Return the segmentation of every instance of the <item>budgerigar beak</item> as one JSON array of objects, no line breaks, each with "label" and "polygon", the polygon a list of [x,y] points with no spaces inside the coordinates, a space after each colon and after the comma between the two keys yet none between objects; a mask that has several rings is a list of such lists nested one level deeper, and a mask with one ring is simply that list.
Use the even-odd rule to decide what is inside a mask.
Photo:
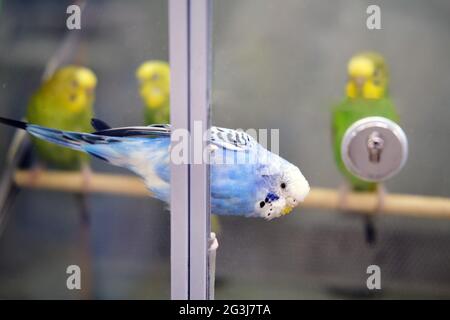
[{"label": "budgerigar beak", "polygon": [[293,209],[293,207],[289,206],[285,206],[283,210],[281,211],[281,215],[284,215],[282,216],[289,214]]}]

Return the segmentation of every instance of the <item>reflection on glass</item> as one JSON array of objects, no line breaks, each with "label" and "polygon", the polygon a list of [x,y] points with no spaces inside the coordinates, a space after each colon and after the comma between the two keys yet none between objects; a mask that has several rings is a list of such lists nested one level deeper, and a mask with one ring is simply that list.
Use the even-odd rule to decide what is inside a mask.
[{"label": "reflection on glass", "polygon": [[[169,107],[168,90],[168,10],[166,1],[117,1],[79,1],[79,10],[67,10],[68,3],[49,1],[1,1],[0,16],[0,70],[0,116],[19,119],[26,116],[28,121],[51,127],[75,131],[92,132],[89,119],[94,115],[115,127],[168,122]],[[152,198],[120,196],[125,181],[109,187],[119,190],[119,194],[79,192],[75,193],[39,188],[21,188],[2,214],[2,232],[0,240],[0,298],[12,299],[17,298],[169,298],[170,255],[169,251],[170,233],[167,206]],[[128,171],[114,167],[102,161],[42,143],[38,144],[33,140],[34,148],[24,154],[18,164],[25,175],[24,185],[33,186],[50,173],[58,174],[56,183],[60,185],[74,185],[74,175],[87,190],[99,172],[108,175],[131,175]],[[9,169],[6,155],[13,140],[14,130],[1,126],[0,167],[4,173]],[[78,291],[77,266],[81,272]]]}]

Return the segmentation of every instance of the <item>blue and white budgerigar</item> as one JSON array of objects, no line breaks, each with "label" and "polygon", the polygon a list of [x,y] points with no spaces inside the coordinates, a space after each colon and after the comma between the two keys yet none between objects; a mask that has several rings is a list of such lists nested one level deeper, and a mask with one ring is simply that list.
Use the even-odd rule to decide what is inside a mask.
[{"label": "blue and white budgerigar", "polygon": [[[254,138],[244,132],[212,126],[209,138],[211,190],[211,210],[213,214],[264,218],[270,220],[287,214],[304,200],[311,188],[299,168],[261,146]],[[0,122],[26,130],[35,137],[76,150],[85,152],[117,166],[127,168],[143,178],[146,185],[154,197],[169,203],[170,193],[170,138],[171,130],[169,125],[156,125],[144,127],[134,127],[112,128],[100,120],[93,119],[92,124],[97,131],[91,134],[57,130],[10,119],[0,118]],[[242,162],[228,161],[237,157],[251,160]]]}]

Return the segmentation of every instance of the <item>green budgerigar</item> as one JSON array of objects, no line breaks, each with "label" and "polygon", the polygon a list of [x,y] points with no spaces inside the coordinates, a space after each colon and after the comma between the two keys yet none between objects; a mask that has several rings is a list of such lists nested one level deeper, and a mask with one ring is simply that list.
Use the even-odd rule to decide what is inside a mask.
[{"label": "green budgerigar", "polygon": [[[28,122],[35,124],[52,128],[73,131],[91,131],[91,120],[94,115],[93,108],[97,79],[93,71],[85,67],[70,65],[57,69],[51,76],[44,80],[42,84],[32,96],[29,102],[26,115]],[[89,157],[84,153],[67,149],[39,139],[32,139],[38,155],[38,164],[58,169],[69,170],[80,170],[83,178],[83,188],[88,189],[91,176],[91,172],[89,164]],[[83,288],[83,293],[86,297],[90,297],[90,292],[92,268],[90,242],[89,214],[85,191],[73,194],[79,206],[80,230],[80,246],[83,248],[79,262],[84,273]],[[32,170],[31,183],[37,179],[39,171],[37,166]]]},{"label": "green budgerigar", "polygon": [[[343,137],[347,129],[355,122],[363,118],[373,116],[379,116],[387,118],[398,123],[399,117],[392,101],[389,96],[388,88],[389,80],[388,69],[384,59],[380,54],[372,52],[365,52],[356,55],[351,58],[348,64],[348,81],[346,87],[346,96],[343,101],[334,107],[332,111],[332,139],[335,159],[339,169],[346,179],[352,191],[356,191],[377,192],[379,201],[377,206],[382,207],[383,195],[382,187],[378,184],[374,182],[365,181],[357,177],[347,170],[341,156],[341,145]],[[341,205],[345,200],[341,192]]]},{"label": "green budgerigar", "polygon": [[[95,97],[95,89],[97,81],[95,74],[89,69],[84,67],[70,65],[58,69],[49,79],[45,80],[39,89],[35,92],[31,98],[27,109],[26,118],[30,123],[45,126],[52,128],[73,131],[90,131],[91,127],[90,123],[93,116],[93,105]],[[84,154],[77,151],[69,150],[38,139],[32,139],[35,146],[40,160],[43,164],[60,169],[75,170],[82,168],[88,161],[88,157]]]}]

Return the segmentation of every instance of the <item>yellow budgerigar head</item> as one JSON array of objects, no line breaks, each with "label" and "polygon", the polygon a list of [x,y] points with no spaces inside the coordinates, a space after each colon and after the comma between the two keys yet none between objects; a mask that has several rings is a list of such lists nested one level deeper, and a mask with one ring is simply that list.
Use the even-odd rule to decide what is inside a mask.
[{"label": "yellow budgerigar head", "polygon": [[167,62],[154,60],[152,61],[147,61],[140,65],[136,71],[136,76],[139,82],[139,92],[141,97],[144,101],[146,106],[151,109],[159,108],[168,105],[170,97],[170,68]]},{"label": "yellow budgerigar head", "polygon": [[388,70],[384,59],[380,54],[371,52],[357,54],[349,60],[347,72],[348,72],[348,80],[346,88],[347,97],[353,98],[360,97],[370,99],[378,99],[383,97],[387,94],[388,78]]},{"label": "yellow budgerigar head", "polygon": [[47,86],[56,89],[55,91],[62,105],[72,112],[78,112],[86,108],[91,107],[95,97],[95,90],[97,83],[97,79],[93,71],[85,67],[69,65],[61,68],[56,71],[47,82]]}]

